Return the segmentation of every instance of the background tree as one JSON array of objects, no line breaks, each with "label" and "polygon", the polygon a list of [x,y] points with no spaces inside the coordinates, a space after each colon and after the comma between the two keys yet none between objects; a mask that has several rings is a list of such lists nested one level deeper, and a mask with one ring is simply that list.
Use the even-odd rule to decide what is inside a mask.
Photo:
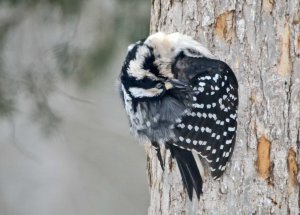
[{"label": "background tree", "polygon": [[228,1],[206,0],[152,0],[151,23],[151,32],[163,31],[167,33],[178,32],[190,35],[207,47],[222,60],[229,64],[238,78],[240,96],[239,119],[236,144],[231,163],[220,181],[214,181],[206,171],[203,194],[199,202],[195,197],[192,203],[183,189],[176,162],[171,160],[169,152],[165,157],[166,169],[162,172],[154,151],[148,148],[148,172],[151,197],[149,210],[149,214],[299,214],[299,188],[297,184],[300,137],[300,6],[299,0],[282,1],[266,0]]}]

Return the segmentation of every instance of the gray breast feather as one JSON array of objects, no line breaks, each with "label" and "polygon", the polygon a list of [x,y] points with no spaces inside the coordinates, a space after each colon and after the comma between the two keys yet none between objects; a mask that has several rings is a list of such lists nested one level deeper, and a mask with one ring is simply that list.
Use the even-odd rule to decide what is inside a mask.
[{"label": "gray breast feather", "polygon": [[181,118],[184,113],[186,109],[186,105],[174,98],[169,96],[165,96],[160,100],[148,102],[140,102],[138,105],[137,111],[134,115],[138,117],[134,118],[139,120],[139,126],[135,123],[131,122],[132,128],[137,131],[135,132],[139,135],[148,137],[151,141],[162,142],[175,138],[173,131],[174,125],[177,119]]}]

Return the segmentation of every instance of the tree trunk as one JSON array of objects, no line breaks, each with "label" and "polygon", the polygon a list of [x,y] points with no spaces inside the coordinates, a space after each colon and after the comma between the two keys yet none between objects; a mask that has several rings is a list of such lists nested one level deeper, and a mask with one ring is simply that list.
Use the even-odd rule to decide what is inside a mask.
[{"label": "tree trunk", "polygon": [[165,156],[166,167],[164,172],[162,172],[153,149],[147,149],[148,161],[148,173],[151,199],[148,214],[299,214],[299,187],[297,183],[300,140],[300,0],[279,1],[271,0],[228,0],[224,1],[210,0],[152,0],[151,25],[151,32],[163,31],[167,33],[178,32],[190,35],[203,44],[222,60],[228,63],[236,74],[239,84],[239,94],[240,98],[237,136],[235,148],[232,159],[224,175],[217,181],[211,178],[209,172],[205,173],[203,193],[199,202],[195,197],[191,203],[183,188],[177,165],[168,152]]}]

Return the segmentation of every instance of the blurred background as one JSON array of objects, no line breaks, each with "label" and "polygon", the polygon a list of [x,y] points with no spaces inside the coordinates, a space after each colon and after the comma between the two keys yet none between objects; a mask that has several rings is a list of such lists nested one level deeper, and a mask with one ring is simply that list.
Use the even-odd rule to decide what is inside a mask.
[{"label": "blurred background", "polygon": [[146,214],[149,202],[146,172],[146,165],[143,147],[137,144],[130,135],[126,116],[117,92],[116,81],[129,44],[147,36],[149,32],[150,1],[145,0],[0,0],[0,215],[75,215]]}]

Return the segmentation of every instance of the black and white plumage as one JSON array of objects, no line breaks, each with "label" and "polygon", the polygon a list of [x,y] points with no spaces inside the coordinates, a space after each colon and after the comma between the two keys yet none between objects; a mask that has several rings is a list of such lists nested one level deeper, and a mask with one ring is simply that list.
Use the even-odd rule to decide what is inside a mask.
[{"label": "black and white plumage", "polygon": [[219,178],[225,170],[227,164],[232,154],[235,142],[237,122],[238,92],[238,85],[235,75],[227,64],[219,60],[198,42],[187,36],[178,33],[166,34],[160,32],[150,36],[146,39],[129,46],[127,56],[120,75],[120,91],[129,120],[132,133],[139,139],[146,139],[150,141],[157,151],[158,158],[163,168],[163,160],[160,153],[160,147],[162,146],[171,151],[171,155],[177,162],[183,180],[183,184],[191,200],[194,189],[198,198],[202,192],[202,179],[193,152],[197,153],[208,162],[212,177]]}]

